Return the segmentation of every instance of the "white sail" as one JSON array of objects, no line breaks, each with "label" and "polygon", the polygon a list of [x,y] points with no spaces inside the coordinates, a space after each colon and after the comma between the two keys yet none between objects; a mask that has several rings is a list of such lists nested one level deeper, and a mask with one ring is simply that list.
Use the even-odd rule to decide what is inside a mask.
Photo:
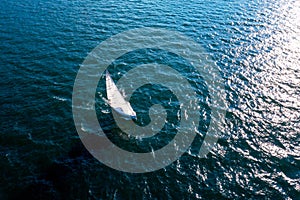
[{"label": "white sail", "polygon": [[122,116],[126,118],[134,118],[136,117],[136,113],[133,110],[129,102],[127,102],[119,91],[111,77],[108,71],[106,69],[106,87],[108,102],[111,107],[118,113]]}]

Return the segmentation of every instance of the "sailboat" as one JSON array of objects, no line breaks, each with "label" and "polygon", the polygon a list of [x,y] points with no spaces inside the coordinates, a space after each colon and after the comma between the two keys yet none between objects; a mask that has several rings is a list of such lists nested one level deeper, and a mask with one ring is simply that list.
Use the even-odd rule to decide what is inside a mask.
[{"label": "sailboat", "polygon": [[125,99],[120,92],[114,82],[110,75],[110,74],[107,69],[106,72],[106,86],[107,96],[108,102],[112,109],[122,118],[127,120],[136,119],[136,114],[132,108],[129,102],[125,100]]}]

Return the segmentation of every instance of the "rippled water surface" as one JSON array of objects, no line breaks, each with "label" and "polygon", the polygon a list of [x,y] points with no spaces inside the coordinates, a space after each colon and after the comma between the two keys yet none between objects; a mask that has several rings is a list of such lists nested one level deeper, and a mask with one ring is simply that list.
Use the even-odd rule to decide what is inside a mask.
[{"label": "rippled water surface", "polygon": [[[254,199],[258,198],[277,199],[300,199],[300,13],[300,4],[298,0],[284,1],[267,0],[211,1],[206,0],[194,1],[151,1],[143,0],[119,1],[109,0],[105,1],[23,0],[2,0],[0,4],[0,106],[1,125],[0,140],[0,199],[18,199],[27,197],[34,199],[164,199]],[[160,170],[144,174],[134,174],[119,172],[100,163],[85,150],[76,131],[72,114],[72,95],[74,80],[81,64],[90,51],[103,41],[116,34],[130,29],[142,27],[156,27],[181,32],[200,44],[216,63],[223,79],[228,107],[226,117],[226,124],[214,149],[204,158],[200,159],[197,153],[209,124],[210,112],[206,104],[209,95],[205,84],[200,76],[195,76],[187,63],[163,51],[142,50],[124,55],[109,68],[117,79],[126,72],[126,67],[134,66],[146,62],[152,62],[168,64],[182,72],[197,90],[197,96],[205,101],[201,106],[202,117],[199,126],[199,137],[182,157],[172,164]],[[175,98],[161,87],[151,87],[146,85],[135,93],[131,99],[134,108],[139,111],[139,123],[149,123],[149,118],[140,102],[151,102],[145,94],[152,95],[156,102],[171,106],[169,115],[170,129],[176,132],[179,106]],[[166,131],[165,135],[150,142],[148,146],[138,142],[114,135],[109,138],[124,148],[142,152],[160,148],[171,140],[173,133]],[[97,106],[99,122],[109,133],[114,132],[111,127],[113,123],[107,114],[106,105],[100,98]],[[104,91],[100,79],[97,92]]]}]

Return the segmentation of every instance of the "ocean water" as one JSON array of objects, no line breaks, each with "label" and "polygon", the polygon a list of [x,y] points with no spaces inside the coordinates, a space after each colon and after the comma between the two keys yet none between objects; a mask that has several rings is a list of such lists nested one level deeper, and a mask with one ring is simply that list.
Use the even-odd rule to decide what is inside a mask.
[{"label": "ocean water", "polygon": [[[300,2],[296,0],[287,1],[279,0],[241,0],[157,1],[137,0],[123,1],[109,0],[105,1],[23,0],[2,0],[0,4],[0,114],[1,118],[0,135],[0,199],[183,199],[300,199],[300,13]],[[200,137],[185,154],[172,164],[160,170],[143,174],[124,173],[110,168],[102,164],[89,154],[82,144],[76,131],[72,113],[72,95],[74,82],[79,69],[87,54],[103,41],[116,34],[135,28],[156,27],[180,32],[200,44],[216,63],[223,79],[227,105],[226,122],[216,146],[205,158],[199,158],[196,152],[209,125],[210,113],[205,101],[201,106],[202,120],[199,126]],[[155,138],[146,144],[121,137],[116,134],[108,137],[115,143],[130,151],[147,152],[153,148],[158,149],[167,144],[179,125],[176,113],[179,108],[175,98],[166,88],[146,85],[135,93],[131,100],[134,108],[139,111],[138,116],[141,124],[150,122],[147,113],[141,111],[146,108],[138,102],[152,103],[144,94],[153,95],[157,102],[169,107],[169,122],[174,125],[171,133],[165,131],[168,136]],[[199,98],[208,99],[209,94],[201,77],[191,77],[189,65],[175,63],[179,58],[162,51],[142,50],[125,55],[110,68],[115,79],[120,78],[127,66],[135,66],[143,61],[165,63],[183,71],[198,90]],[[109,133],[113,132],[111,127],[113,122],[106,112],[105,104],[100,97],[96,108],[100,124]],[[97,91],[101,94],[104,89],[100,79]],[[171,97],[173,103],[167,104]],[[163,91],[165,95],[158,95]]]}]

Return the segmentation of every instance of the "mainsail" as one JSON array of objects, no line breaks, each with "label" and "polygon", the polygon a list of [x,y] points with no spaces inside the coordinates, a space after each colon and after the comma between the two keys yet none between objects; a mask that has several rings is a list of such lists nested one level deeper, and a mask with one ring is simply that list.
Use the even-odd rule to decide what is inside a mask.
[{"label": "mainsail", "polygon": [[106,87],[108,102],[111,107],[118,113],[123,117],[129,119],[136,118],[136,114],[132,108],[129,102],[126,101],[116,86],[110,75],[108,71],[106,69]]}]

